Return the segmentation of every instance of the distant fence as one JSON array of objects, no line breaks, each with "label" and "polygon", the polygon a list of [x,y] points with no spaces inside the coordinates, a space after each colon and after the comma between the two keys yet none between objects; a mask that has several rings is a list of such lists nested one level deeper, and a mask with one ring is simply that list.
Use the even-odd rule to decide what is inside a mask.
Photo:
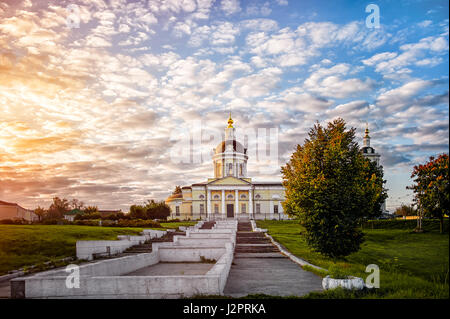
[{"label": "distant fence", "polygon": [[[391,220],[370,220],[363,223],[362,227],[365,229],[412,229],[416,228],[417,224],[417,220],[389,219]],[[440,223],[438,219],[422,219],[422,228],[427,231],[439,231],[440,227]],[[447,217],[444,221],[444,232],[449,232],[449,220]]]}]

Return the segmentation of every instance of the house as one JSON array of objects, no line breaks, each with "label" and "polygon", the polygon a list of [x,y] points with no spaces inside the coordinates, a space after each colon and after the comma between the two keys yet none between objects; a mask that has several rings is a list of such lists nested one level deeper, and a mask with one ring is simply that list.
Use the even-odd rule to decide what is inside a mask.
[{"label": "house", "polygon": [[64,214],[64,219],[69,220],[67,221],[73,222],[76,215],[79,214],[83,214],[83,210],[82,212],[80,209],[74,209]]},{"label": "house", "polygon": [[2,201],[0,199],[0,220],[6,219],[17,220],[21,220],[23,219],[29,222],[34,221],[38,221],[39,217],[35,214],[33,210],[26,209],[20,206],[19,204]]}]

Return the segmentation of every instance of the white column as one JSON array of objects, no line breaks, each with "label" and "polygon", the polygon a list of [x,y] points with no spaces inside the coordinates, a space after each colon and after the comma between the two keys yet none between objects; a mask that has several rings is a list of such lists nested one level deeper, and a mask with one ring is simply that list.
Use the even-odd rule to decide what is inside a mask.
[{"label": "white column", "polygon": [[249,189],[249,210],[250,218],[253,218],[253,198],[252,200],[253,194],[252,189]]},{"label": "white column", "polygon": [[272,219],[273,218],[274,210],[274,205],[273,200],[270,200],[270,217],[268,218]]},{"label": "white column", "polygon": [[235,212],[235,218],[237,218],[237,216],[239,213],[239,196],[237,188],[235,191],[235,207],[236,205]]},{"label": "white column", "polygon": [[225,218],[226,218],[225,205],[225,190],[222,190],[221,200],[222,202],[222,217]]},{"label": "white column", "polygon": [[207,191],[207,218],[209,218],[211,214],[211,191],[209,188]]}]

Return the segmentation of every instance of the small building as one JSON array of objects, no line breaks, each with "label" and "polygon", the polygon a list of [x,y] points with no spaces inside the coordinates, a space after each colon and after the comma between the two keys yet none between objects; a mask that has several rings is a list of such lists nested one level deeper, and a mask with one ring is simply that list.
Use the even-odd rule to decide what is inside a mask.
[{"label": "small building", "polygon": [[2,201],[0,199],[0,220],[8,219],[15,220],[25,220],[29,222],[35,221],[39,220],[38,216],[35,214],[33,210],[23,208],[19,204]]},{"label": "small building", "polygon": [[83,211],[79,209],[74,209],[64,214],[64,219],[66,219],[68,221],[73,222],[76,215],[79,214],[83,214]]}]

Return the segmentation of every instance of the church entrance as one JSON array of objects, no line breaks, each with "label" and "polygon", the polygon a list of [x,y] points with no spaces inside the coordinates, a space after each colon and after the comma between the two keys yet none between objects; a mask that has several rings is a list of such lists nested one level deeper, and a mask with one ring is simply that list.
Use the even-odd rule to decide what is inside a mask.
[{"label": "church entrance", "polygon": [[234,205],[232,204],[227,204],[227,217],[232,217],[230,218],[234,217]]}]

